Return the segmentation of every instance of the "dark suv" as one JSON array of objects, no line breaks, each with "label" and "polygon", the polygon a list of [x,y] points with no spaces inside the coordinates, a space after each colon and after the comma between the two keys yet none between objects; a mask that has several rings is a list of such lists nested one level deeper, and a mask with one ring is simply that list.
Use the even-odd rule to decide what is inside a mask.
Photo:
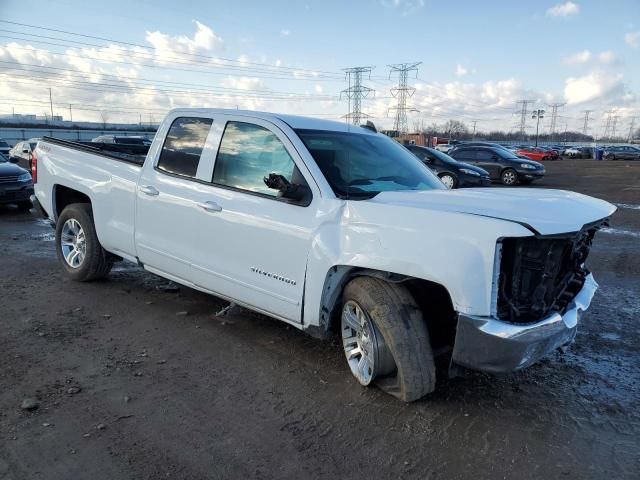
[{"label": "dark suv", "polygon": [[451,152],[450,156],[459,161],[479,167],[489,172],[490,178],[494,181],[500,182],[505,185],[512,186],[518,183],[524,184],[528,184],[537,179],[543,178],[545,174],[545,167],[540,163],[519,157],[514,153],[504,148],[489,146],[474,145],[474,146],[461,145]]},{"label": "dark suv", "polygon": [[440,178],[447,188],[491,186],[491,182],[488,172],[481,168],[457,161],[448,155],[440,151],[430,148],[413,145],[407,145],[405,147],[415,155]]}]

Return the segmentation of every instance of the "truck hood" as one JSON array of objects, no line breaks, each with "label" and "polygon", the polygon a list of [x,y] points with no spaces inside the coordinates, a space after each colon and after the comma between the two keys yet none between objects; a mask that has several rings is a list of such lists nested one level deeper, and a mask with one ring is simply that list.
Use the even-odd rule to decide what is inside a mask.
[{"label": "truck hood", "polygon": [[518,223],[541,235],[548,235],[579,231],[585,225],[609,217],[616,209],[613,205],[605,201],[570,191],[535,188],[479,188],[473,189],[414,191],[381,192],[368,202],[445,212],[453,212],[495,218]]}]

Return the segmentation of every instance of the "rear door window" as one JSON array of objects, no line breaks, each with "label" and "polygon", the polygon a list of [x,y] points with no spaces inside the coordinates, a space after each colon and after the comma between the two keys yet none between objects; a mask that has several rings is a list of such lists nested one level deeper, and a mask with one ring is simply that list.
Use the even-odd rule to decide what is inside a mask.
[{"label": "rear door window", "polygon": [[464,162],[476,161],[476,152],[473,150],[465,149],[467,150],[461,149],[453,152],[453,157],[457,160]]},{"label": "rear door window", "polygon": [[158,169],[167,173],[193,178],[196,176],[200,158],[206,142],[213,120],[208,118],[186,117],[178,117],[173,122],[170,128],[164,143],[157,166]]}]

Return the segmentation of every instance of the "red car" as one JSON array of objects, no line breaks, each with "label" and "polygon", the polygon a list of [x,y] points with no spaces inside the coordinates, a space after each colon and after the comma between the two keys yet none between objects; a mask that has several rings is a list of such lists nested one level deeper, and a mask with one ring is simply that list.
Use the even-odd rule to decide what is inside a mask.
[{"label": "red car", "polygon": [[559,155],[557,151],[553,150],[548,150],[538,147],[530,147],[521,149],[516,152],[518,154],[526,157],[532,160],[538,161],[557,160],[559,159]]}]

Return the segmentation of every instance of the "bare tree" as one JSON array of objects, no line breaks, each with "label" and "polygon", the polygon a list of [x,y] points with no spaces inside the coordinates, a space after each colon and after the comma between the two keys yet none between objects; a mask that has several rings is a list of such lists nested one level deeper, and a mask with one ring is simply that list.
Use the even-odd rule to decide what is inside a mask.
[{"label": "bare tree", "polygon": [[100,117],[103,125],[103,129],[106,129],[107,123],[110,117],[108,112],[104,111],[101,111],[100,113]]}]

